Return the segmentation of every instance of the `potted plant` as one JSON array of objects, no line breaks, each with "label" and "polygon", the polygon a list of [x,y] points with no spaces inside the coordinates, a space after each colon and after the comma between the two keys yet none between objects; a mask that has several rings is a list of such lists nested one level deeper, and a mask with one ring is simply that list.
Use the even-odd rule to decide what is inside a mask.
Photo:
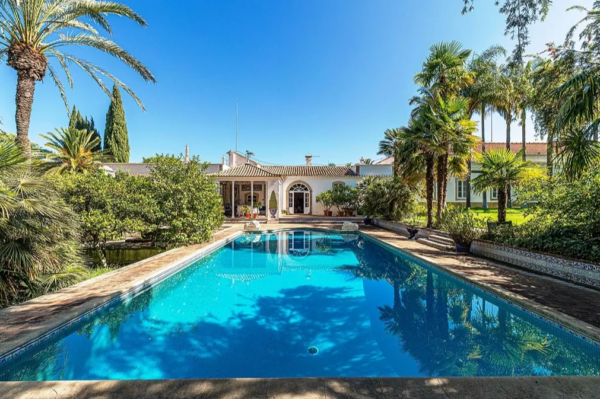
[{"label": "potted plant", "polygon": [[337,207],[338,211],[338,216],[346,216],[346,210],[348,207],[349,202],[348,187],[344,185],[337,185],[333,187],[332,194],[332,201],[333,205]]},{"label": "potted plant", "polygon": [[273,192],[272,190],[271,195],[269,201],[269,208],[272,218],[275,218],[277,211],[278,207],[277,206],[277,202],[275,194],[274,190]]},{"label": "potted plant", "polygon": [[420,230],[418,226],[419,224],[419,220],[413,216],[412,217],[406,220],[405,223],[407,226],[406,228],[409,234],[408,240],[409,239],[414,239]]},{"label": "potted plant", "polygon": [[246,219],[249,219],[252,211],[251,207],[247,205],[243,205],[240,209],[240,212],[244,215]]},{"label": "potted plant", "polygon": [[328,191],[323,192],[316,196],[316,201],[322,205],[324,209],[324,215],[329,217],[333,215],[331,209],[334,204],[333,203],[333,198],[332,193],[329,189]]},{"label": "potted plant", "polygon": [[471,245],[474,240],[481,235],[481,229],[484,222],[476,217],[473,213],[460,207],[453,207],[445,210],[442,216],[441,226],[443,230],[445,230],[455,243],[456,253],[469,253]]},{"label": "potted plant", "polygon": [[262,208],[262,204],[261,202],[257,202],[255,205],[255,208],[253,210],[253,216],[255,220],[258,216],[260,211],[260,208]]}]

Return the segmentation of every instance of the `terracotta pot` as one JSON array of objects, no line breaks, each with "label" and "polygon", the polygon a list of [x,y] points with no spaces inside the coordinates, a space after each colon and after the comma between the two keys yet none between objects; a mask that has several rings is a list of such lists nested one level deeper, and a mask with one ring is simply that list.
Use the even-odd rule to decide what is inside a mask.
[{"label": "terracotta pot", "polygon": [[324,215],[328,217],[332,216],[332,211],[329,211],[325,210],[324,213]]},{"label": "terracotta pot", "polygon": [[249,219],[250,218],[250,214],[249,213],[245,213],[247,214],[244,214],[246,219]]},{"label": "terracotta pot", "polygon": [[338,217],[343,217],[345,216],[345,212],[343,211],[338,211]]},{"label": "terracotta pot", "polygon": [[255,214],[253,215],[255,220],[256,218],[257,220],[258,215],[259,214]]}]

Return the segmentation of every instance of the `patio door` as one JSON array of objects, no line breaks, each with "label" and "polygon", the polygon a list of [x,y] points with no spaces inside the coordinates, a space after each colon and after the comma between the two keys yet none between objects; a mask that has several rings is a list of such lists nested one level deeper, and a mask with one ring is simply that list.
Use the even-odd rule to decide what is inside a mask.
[{"label": "patio door", "polygon": [[297,183],[292,186],[288,191],[288,214],[310,214],[310,192],[307,186],[301,183]]}]

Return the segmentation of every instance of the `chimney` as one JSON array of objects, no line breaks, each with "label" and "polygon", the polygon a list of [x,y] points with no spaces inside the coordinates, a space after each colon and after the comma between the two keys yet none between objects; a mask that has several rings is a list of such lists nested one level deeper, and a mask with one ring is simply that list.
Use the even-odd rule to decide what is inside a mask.
[{"label": "chimney", "polygon": [[306,166],[312,166],[312,156],[311,154],[307,154],[305,157],[306,162]]},{"label": "chimney", "polygon": [[226,159],[224,155],[222,157],[222,165],[225,165],[226,163]]},{"label": "chimney", "polygon": [[362,158],[361,156],[360,160],[360,164],[364,164],[364,160],[365,161],[363,156]]},{"label": "chimney", "polygon": [[189,155],[189,146],[186,142],[185,158],[184,161],[185,163],[189,163],[190,160]]}]

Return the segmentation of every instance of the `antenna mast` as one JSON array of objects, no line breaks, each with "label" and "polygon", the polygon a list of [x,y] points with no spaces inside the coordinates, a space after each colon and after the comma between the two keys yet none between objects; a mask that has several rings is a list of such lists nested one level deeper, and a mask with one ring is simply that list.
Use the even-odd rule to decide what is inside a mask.
[{"label": "antenna mast", "polygon": [[236,153],[238,150],[238,101],[236,98],[236,143],[235,147],[236,149]]}]

